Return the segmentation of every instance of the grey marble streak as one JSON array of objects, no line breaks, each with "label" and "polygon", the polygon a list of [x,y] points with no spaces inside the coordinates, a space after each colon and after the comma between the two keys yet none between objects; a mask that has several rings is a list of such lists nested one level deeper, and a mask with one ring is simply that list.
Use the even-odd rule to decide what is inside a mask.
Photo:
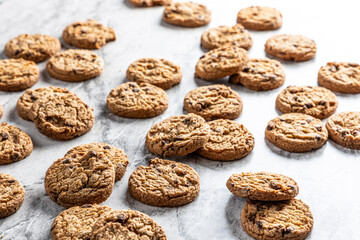
[{"label": "grey marble streak", "polygon": [[[286,174],[296,179],[300,187],[299,197],[310,205],[315,218],[315,224],[310,239],[318,240],[359,239],[358,232],[360,206],[357,201],[360,197],[358,172],[360,168],[359,152],[343,148],[329,140],[322,149],[304,154],[293,154],[280,150],[264,140],[264,130],[268,121],[279,114],[274,107],[275,98],[283,87],[267,92],[254,92],[243,87],[229,84],[226,79],[210,82],[194,79],[194,68],[198,59],[204,52],[200,47],[200,36],[205,29],[221,25],[234,25],[238,9],[256,4],[277,7],[284,15],[284,25],[280,30],[264,32],[253,32],[254,44],[249,53],[251,57],[265,57],[264,43],[272,35],[282,33],[300,33],[312,38],[318,43],[318,53],[315,59],[302,63],[283,63],[287,77],[284,87],[288,85],[316,85],[317,70],[328,61],[359,61],[360,45],[360,36],[354,29],[354,23],[360,22],[359,3],[354,1],[328,2],[325,8],[321,1],[251,0],[197,0],[212,9],[212,21],[209,26],[191,29],[171,26],[161,21],[162,7],[143,9],[133,7],[123,0],[50,0],[0,0],[0,49],[12,38],[22,33],[41,33],[60,38],[65,26],[75,21],[92,18],[114,28],[117,34],[117,40],[96,51],[106,61],[105,69],[101,77],[80,83],[68,83],[51,78],[44,69],[45,63],[38,64],[42,74],[39,81],[33,88],[52,86],[66,87],[77,94],[87,103],[95,109],[96,121],[91,132],[74,140],[63,142],[54,141],[40,134],[31,122],[24,121],[17,115],[16,102],[22,92],[6,93],[0,91],[0,102],[4,107],[4,117],[0,120],[20,127],[32,137],[35,151],[26,159],[9,165],[0,166],[0,172],[11,174],[22,182],[26,190],[25,202],[17,213],[0,221],[0,232],[6,240],[13,239],[50,239],[50,227],[53,220],[64,209],[46,197],[43,185],[44,174],[51,163],[65,154],[67,150],[79,144],[94,142],[107,142],[125,150],[131,162],[122,181],[116,183],[112,195],[104,204],[116,209],[129,208],[144,212],[152,217],[164,228],[169,239],[183,240],[232,239],[250,240],[240,225],[240,212],[246,201],[232,195],[226,188],[225,182],[232,173],[244,171],[270,171]],[[147,151],[144,145],[146,132],[153,124],[170,116],[183,114],[183,99],[186,93],[195,87],[215,83],[223,83],[230,86],[241,95],[244,103],[243,113],[236,121],[243,123],[255,136],[255,149],[250,155],[240,161],[226,162],[209,161],[194,154],[172,159],[186,163],[197,170],[201,178],[201,190],[199,196],[194,202],[182,207],[172,208],[158,208],[145,205],[131,198],[127,191],[127,180],[134,169],[154,156]],[[168,59],[180,65],[184,74],[181,84],[168,90],[169,108],[163,115],[150,119],[134,120],[115,116],[106,108],[106,97],[110,90],[125,81],[125,72],[130,63],[141,57],[159,57]],[[337,94],[339,101],[339,111],[359,110],[360,95]],[[4,53],[0,50],[0,59],[5,58]],[[71,47],[63,43],[63,50]]]}]

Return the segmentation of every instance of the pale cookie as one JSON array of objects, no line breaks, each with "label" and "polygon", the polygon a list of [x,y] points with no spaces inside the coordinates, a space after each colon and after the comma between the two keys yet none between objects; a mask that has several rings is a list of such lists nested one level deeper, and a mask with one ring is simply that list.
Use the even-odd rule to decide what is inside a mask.
[{"label": "pale cookie", "polygon": [[116,40],[116,35],[114,30],[99,23],[94,20],[90,19],[85,22],[76,22],[69,25],[63,30],[62,39],[67,43],[78,48],[91,49],[98,49],[104,46],[108,42]]},{"label": "pale cookie", "polygon": [[233,160],[240,159],[246,156],[253,150],[254,146],[254,138],[252,134],[241,124],[230,120],[222,119],[217,120],[206,123],[210,126],[210,136],[208,140],[203,147],[199,148],[196,153],[205,158],[212,160],[225,161],[229,161]]},{"label": "pale cookie", "polygon": [[243,108],[243,104],[240,96],[233,90],[231,88],[224,85],[211,85],[199,87],[190,91],[185,97],[184,102],[184,108],[187,112],[192,113],[199,115],[208,121],[217,119],[221,118],[226,119],[234,119],[240,116]]},{"label": "pale cookie", "polygon": [[269,54],[279,59],[291,61],[306,61],[314,58],[316,53],[317,49],[315,41],[311,39],[301,35],[291,35],[284,34],[280,35],[276,35],[268,39],[265,45],[265,51]]},{"label": "pale cookie", "polygon": [[279,174],[264,172],[253,173],[249,172],[238,174],[233,174],[227,181],[226,185],[230,192],[237,196],[242,197],[248,198],[253,200],[268,201],[274,201],[289,200],[297,196],[299,192],[299,188],[296,182],[291,178],[281,174]]},{"label": "pale cookie", "polygon": [[91,143],[87,144],[83,144],[75,147],[71,149],[66,153],[64,157],[79,158],[83,157],[88,151],[92,150],[98,153],[103,153],[112,163],[115,169],[115,181],[117,181],[121,180],[124,174],[129,163],[127,156],[124,151],[106,143]]},{"label": "pale cookie", "polygon": [[51,227],[51,240],[66,240],[64,239],[72,240],[86,240],[91,238],[92,228],[97,220],[101,217],[113,210],[109,207],[105,206],[100,206],[96,204],[84,204],[86,205],[72,207],[60,213],[54,220]]},{"label": "pale cookie", "polygon": [[245,231],[253,238],[257,240],[303,240],[307,238],[311,232],[314,223],[313,216],[308,205],[298,199],[293,199],[285,201],[273,202],[254,201],[248,200],[243,209],[241,215],[241,223]]},{"label": "pale cookie", "polygon": [[328,62],[326,66],[321,67],[318,73],[318,83],[323,86],[331,90],[342,93],[360,93],[360,65],[355,63],[332,62]]},{"label": "pale cookie", "polygon": [[46,173],[44,183],[46,192],[50,197],[54,201],[60,205],[67,208],[75,206],[80,206],[86,204],[102,203],[111,195],[115,179],[115,172],[114,167],[111,162],[103,153],[90,150],[87,154],[80,158],[63,157],[57,160],[50,166]]},{"label": "pale cookie", "polygon": [[60,50],[61,46],[60,41],[53,37],[47,35],[37,34],[32,35],[28,34],[21,34],[7,43],[5,47],[5,55],[10,58],[20,58],[36,62],[40,62],[45,60],[56,54]]},{"label": "pale cookie", "polygon": [[151,7],[156,6],[167,5],[172,3],[172,0],[129,0],[129,2],[133,5],[137,7]]},{"label": "pale cookie", "polygon": [[328,117],[334,113],[337,107],[338,103],[337,99],[335,94],[328,90],[322,87],[302,86],[289,86],[281,91],[277,97],[276,102],[276,108],[283,113],[301,113],[306,114],[312,116],[316,118],[323,119]]},{"label": "pale cookie", "polygon": [[191,114],[170,117],[154,125],[148,132],[146,136],[146,146],[149,151],[157,155],[160,155],[164,157],[179,156],[183,156],[193,152],[205,144],[209,137],[209,127],[203,118],[195,114],[189,113]]},{"label": "pale cookie", "polygon": [[196,65],[195,72],[195,77],[200,78],[206,80],[210,80],[222,78],[232,75],[240,71],[242,67],[248,63],[248,55],[247,51],[242,48],[236,47],[220,47],[212,50],[204,54],[198,61]]},{"label": "pale cookie", "polygon": [[0,126],[0,165],[14,162],[19,161],[25,158],[30,155],[33,149],[33,144],[30,136],[20,129],[14,126],[10,125],[6,123],[1,123]]},{"label": "pale cookie", "polygon": [[9,175],[1,173],[0,174],[0,219],[11,215],[15,213],[21,206],[24,200],[25,196],[25,191],[23,187],[20,182],[13,177]]},{"label": "pale cookie", "polygon": [[20,91],[31,87],[38,81],[40,72],[36,64],[32,61],[21,59],[7,59],[5,60],[0,60],[0,91],[5,91],[9,92],[16,91]]},{"label": "pale cookie", "polygon": [[129,210],[114,210],[99,219],[95,224],[93,228],[92,233],[91,240],[101,240],[105,239],[110,240],[122,239],[137,240],[166,240],[167,238],[164,231],[161,226],[156,223],[152,218],[145,214],[140,212],[127,209]]},{"label": "pale cookie", "polygon": [[166,92],[162,89],[153,85],[146,83],[142,83],[138,84],[134,82],[130,82],[122,84],[111,90],[107,98],[107,105],[111,112],[119,116],[131,118],[148,118],[157,116],[163,113],[167,109],[168,105],[168,98]]},{"label": "pale cookie", "polygon": [[149,166],[139,166],[131,175],[129,179],[128,186],[129,191],[133,198],[143,203],[154,206],[163,207],[173,207],[187,204],[195,200],[200,190],[200,177],[194,169],[183,163],[155,158],[149,161]]},{"label": "pale cookie", "polygon": [[235,46],[243,48],[247,50],[250,49],[253,43],[252,37],[249,31],[247,31],[241,24],[237,24],[233,26],[221,26],[207,30],[202,34],[201,41],[202,46],[206,49],[211,50],[220,47],[231,46]]},{"label": "pale cookie", "polygon": [[191,2],[178,2],[167,5],[164,10],[162,20],[170,24],[175,25],[186,27],[198,27],[206,25],[211,21],[211,11],[204,5]]},{"label": "pale cookie", "polygon": [[134,81],[138,83],[148,83],[156,86],[161,88],[165,90],[170,88],[175,85],[179,84],[182,78],[182,73],[180,67],[169,61],[164,59],[148,58],[142,58],[132,63],[127,69],[126,76],[130,81]]},{"label": "pale cookie", "polygon": [[306,152],[317,149],[324,145],[328,138],[328,133],[326,129],[321,120],[311,117],[311,116],[299,113],[288,113],[280,116],[270,121],[267,126],[265,131],[265,135],[266,139],[272,143],[277,147],[287,151],[297,153]]},{"label": "pale cookie", "polygon": [[49,74],[54,78],[65,81],[70,82],[76,82],[88,80],[94,78],[98,76],[102,73],[104,66],[104,61],[97,54],[92,51],[86,50],[73,49],[69,49],[58,53],[54,56],[50,58],[46,65],[46,69]]},{"label": "pale cookie", "polygon": [[256,30],[272,30],[280,28],[282,25],[282,15],[280,11],[274,8],[259,6],[254,6],[242,9],[238,12],[237,18],[237,22],[242,24],[245,27],[249,29]]}]

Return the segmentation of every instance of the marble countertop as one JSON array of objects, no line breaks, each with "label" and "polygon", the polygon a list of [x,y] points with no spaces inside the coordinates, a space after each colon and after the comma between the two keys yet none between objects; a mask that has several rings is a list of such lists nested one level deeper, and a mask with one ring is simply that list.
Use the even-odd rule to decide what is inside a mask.
[{"label": "marble countertop", "polygon": [[[239,0],[196,0],[207,5],[212,10],[212,21],[208,26],[190,29],[172,26],[161,22],[163,7],[142,9],[132,7],[123,0],[103,0],[81,1],[59,0],[46,1],[36,0],[0,0],[0,59],[6,58],[2,50],[8,40],[22,33],[40,33],[60,37],[65,26],[75,21],[92,18],[115,29],[118,39],[97,51],[106,63],[103,74],[95,79],[79,83],[68,83],[51,78],[44,69],[45,63],[39,64],[41,75],[39,82],[32,87],[55,86],[66,87],[95,109],[96,120],[92,131],[74,140],[61,142],[50,139],[40,134],[32,123],[21,119],[16,112],[16,101],[23,92],[12,93],[0,92],[0,102],[4,108],[3,121],[18,126],[30,135],[34,143],[34,151],[28,158],[12,164],[0,166],[0,171],[15,176],[25,187],[27,197],[17,213],[0,221],[0,234],[6,239],[50,239],[50,226],[54,218],[64,209],[46,196],[43,184],[45,172],[52,162],[63,156],[68,149],[80,144],[94,142],[106,142],[121,148],[127,153],[130,164],[122,181],[116,183],[112,195],[104,204],[116,209],[130,208],[144,212],[156,220],[164,229],[169,239],[199,240],[216,239],[250,239],[239,224],[240,212],[246,201],[232,195],[225,186],[226,181],[232,173],[244,171],[270,171],[285,174],[295,179],[300,187],[299,197],[310,206],[316,221],[310,239],[318,240],[359,239],[358,230],[360,223],[359,185],[360,151],[349,150],[329,141],[320,149],[306,154],[293,154],[277,149],[265,141],[264,132],[267,122],[279,114],[275,109],[275,97],[286,85],[316,85],[318,69],[329,61],[340,61],[359,62],[360,38],[356,24],[360,22],[359,3],[352,1],[331,2],[311,1],[263,0],[259,1]],[[145,134],[153,124],[171,116],[184,113],[182,101],[186,93],[195,87],[217,83],[228,84],[227,80],[208,82],[194,78],[194,67],[199,57],[204,53],[200,46],[200,38],[203,31],[211,27],[235,24],[238,10],[255,4],[276,7],[283,13],[284,21],[283,27],[277,31],[253,32],[254,45],[249,52],[251,57],[265,57],[264,46],[266,40],[274,34],[285,33],[303,34],[315,40],[318,46],[316,59],[301,63],[283,63],[287,80],[282,88],[265,92],[254,92],[236,84],[230,86],[240,94],[244,103],[243,113],[236,121],[244,124],[255,136],[255,149],[250,155],[241,160],[230,162],[220,162],[203,159],[194,154],[174,159],[190,165],[198,172],[201,178],[201,190],[197,199],[184,207],[162,208],[147,206],[131,198],[127,190],[127,178],[140,165],[145,165],[152,156],[145,148]],[[181,66],[183,73],[182,83],[166,91],[169,97],[169,108],[163,115],[149,119],[126,119],[114,115],[106,108],[106,97],[111,89],[126,81],[125,72],[130,63],[142,57],[153,57],[166,58]],[[339,105],[337,112],[346,111],[359,111],[360,95],[337,94]]]}]

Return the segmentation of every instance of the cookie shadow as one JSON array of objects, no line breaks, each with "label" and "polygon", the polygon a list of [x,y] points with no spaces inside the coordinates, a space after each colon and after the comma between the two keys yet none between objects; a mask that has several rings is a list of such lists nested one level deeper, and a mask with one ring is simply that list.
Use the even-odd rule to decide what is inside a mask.
[{"label": "cookie shadow", "polygon": [[344,147],[334,141],[330,139],[327,141],[338,150],[342,152],[347,154],[360,155],[360,150],[353,149]]},{"label": "cookie shadow", "polygon": [[7,59],[7,55],[6,57],[5,52],[3,49],[0,53],[0,59]]},{"label": "cookie shadow", "polygon": [[137,7],[133,5],[127,0],[123,0],[124,5],[128,8],[131,9],[135,9],[139,8],[140,9],[144,9],[140,7]]},{"label": "cookie shadow", "polygon": [[197,165],[204,167],[208,169],[217,170],[221,169],[225,170],[236,169],[241,169],[250,162],[253,157],[253,156],[252,152],[245,157],[237,160],[227,161],[220,161],[207,159],[200,156],[195,153],[190,154],[187,160],[193,162]]},{"label": "cookie shadow", "polygon": [[195,82],[198,87],[205,86],[213,85],[218,84],[222,84],[228,86],[229,86],[229,83],[226,78],[211,80],[205,80],[198,78],[194,77],[194,80]]},{"label": "cookie shadow", "polygon": [[265,54],[266,57],[275,60],[280,61],[282,65],[285,65],[289,67],[298,67],[302,65],[308,64],[312,64],[315,63],[316,59],[316,56],[313,58],[309,60],[303,61],[289,61],[280,59],[273,56],[269,54],[264,50]]}]

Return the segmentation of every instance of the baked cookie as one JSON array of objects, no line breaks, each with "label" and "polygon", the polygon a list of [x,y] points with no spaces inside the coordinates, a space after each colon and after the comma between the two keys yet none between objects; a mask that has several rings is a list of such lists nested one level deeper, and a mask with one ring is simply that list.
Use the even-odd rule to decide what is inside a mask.
[{"label": "baked cookie", "polygon": [[182,78],[182,73],[180,67],[169,61],[164,59],[148,58],[142,58],[132,63],[127,69],[126,76],[130,81],[134,81],[138,83],[148,83],[156,86],[166,90],[177,84],[179,84]]},{"label": "baked cookie", "polygon": [[162,89],[153,85],[146,83],[141,83],[130,82],[122,84],[111,90],[107,98],[107,105],[110,110],[115,114],[119,116],[131,118],[146,118],[153,117],[157,116],[161,114],[167,109],[168,105],[168,98],[166,92]]},{"label": "baked cookie", "polygon": [[274,201],[289,200],[297,196],[299,192],[299,188],[296,182],[292,178],[279,174],[264,172],[253,173],[249,172],[238,174],[233,174],[227,181],[226,185],[230,192],[237,196],[241,197],[245,197],[253,200],[268,201]]},{"label": "baked cookie", "polygon": [[275,202],[268,202],[248,200],[243,209],[241,215],[241,223],[245,231],[253,238],[259,240],[304,240],[310,233],[312,229],[314,220],[313,221],[313,216],[308,205],[298,199],[291,199],[291,200]]},{"label": "baked cookie", "polygon": [[54,56],[50,58],[46,65],[46,69],[49,74],[54,78],[68,82],[76,82],[88,80],[94,78],[98,76],[102,73],[104,66],[104,61],[97,54],[92,51],[86,50],[73,49],[69,49],[58,53]]},{"label": "baked cookie", "polygon": [[94,20],[90,19],[85,22],[75,22],[67,26],[63,31],[62,37],[65,42],[69,44],[78,48],[91,49],[98,49],[104,46],[108,42],[116,40],[116,36],[115,31],[111,28],[105,26]]},{"label": "baked cookie", "polygon": [[342,112],[333,115],[328,119],[326,123],[326,127],[329,133],[329,137],[334,141],[339,144],[345,147],[360,150],[360,112]]},{"label": "baked cookie", "polygon": [[247,51],[242,48],[233,46],[234,47],[220,47],[212,50],[204,54],[199,60],[196,65],[195,72],[195,77],[200,78],[206,80],[210,80],[222,78],[236,73],[241,70],[242,67],[248,63],[248,55]]},{"label": "baked cookie", "polygon": [[322,87],[302,86],[289,86],[281,91],[277,97],[276,102],[276,108],[280,111],[284,113],[301,113],[306,114],[312,116],[316,118],[323,119],[328,117],[334,113],[336,109],[338,104],[337,99],[335,94],[328,90]]},{"label": "baked cookie", "polygon": [[317,49],[315,41],[311,39],[301,35],[291,35],[284,34],[280,35],[276,35],[268,39],[265,45],[265,51],[269,54],[279,59],[291,61],[305,61],[314,58],[316,53]]},{"label": "baked cookie", "polygon": [[256,30],[272,30],[280,28],[282,25],[282,15],[280,11],[274,8],[259,6],[252,6],[247,8],[241,9],[238,13],[237,18],[237,22],[249,29]]},{"label": "baked cookie", "polygon": [[0,219],[11,215],[15,213],[21,206],[24,200],[25,196],[25,191],[23,187],[20,182],[13,177],[13,176],[1,173],[0,174]]},{"label": "baked cookie", "polygon": [[92,129],[95,120],[93,113],[93,109],[86,104],[76,95],[72,93],[68,93],[66,94],[56,94],[48,95],[35,101],[29,112],[30,119],[34,122],[39,132],[51,138],[58,140],[68,140],[83,135]]},{"label": "baked cookie", "polygon": [[22,59],[7,59],[5,60],[0,60],[0,91],[5,91],[9,92],[16,91],[20,91],[31,87],[38,81],[39,77],[39,69],[34,62]]},{"label": "baked cookie", "polygon": [[82,158],[87,152],[91,150],[100,153],[104,154],[112,163],[115,169],[115,181],[117,181],[121,180],[124,174],[129,163],[127,156],[124,151],[106,143],[91,143],[87,144],[83,144],[75,147],[71,149],[66,153],[64,157],[77,158]]},{"label": "baked cookie", "polygon": [[157,224],[154,220],[147,215],[143,213],[136,211],[128,209],[129,210],[114,210],[99,219],[95,224],[92,231],[92,235],[91,239],[95,240],[110,239],[132,239],[141,240],[145,239],[154,240],[165,240],[167,239],[164,231],[161,226]]},{"label": "baked cookie", "polygon": [[0,165],[14,162],[19,161],[25,158],[30,155],[33,149],[33,144],[30,136],[20,129],[14,126],[10,125],[6,123],[1,123],[0,126]]},{"label": "baked cookie", "polygon": [[82,157],[77,158],[67,157],[61,158],[55,161],[49,168],[46,173],[44,183],[46,192],[53,201],[66,208],[87,204],[102,203],[111,195],[115,179],[115,172],[114,167],[111,162],[103,153],[90,150]]},{"label": "baked cookie", "polygon": [[191,2],[178,2],[167,5],[164,10],[162,20],[170,24],[175,25],[186,27],[198,27],[206,25],[211,21],[211,11],[204,5]]},{"label": "baked cookie", "polygon": [[101,217],[113,210],[109,207],[105,206],[100,206],[96,204],[84,204],[86,205],[72,207],[60,213],[54,220],[51,227],[51,240],[62,240],[66,239],[83,240],[90,239],[92,231],[92,228],[97,220]]},{"label": "baked cookie", "polygon": [[187,112],[192,113],[199,115],[208,121],[217,119],[221,118],[226,119],[235,119],[241,114],[243,106],[241,98],[238,94],[229,87],[223,85],[217,84],[219,85],[212,85],[199,87],[190,91],[185,97],[184,102],[184,108]]},{"label": "baked cookie", "polygon": [[225,161],[229,161],[238,159],[242,158],[246,156],[253,150],[254,146],[254,138],[252,134],[241,124],[230,120],[224,119],[218,119],[207,123],[210,127],[210,136],[208,140],[203,147],[199,148],[196,153],[205,158],[212,160]]},{"label": "baked cookie", "polygon": [[207,30],[202,34],[201,41],[202,46],[206,49],[211,50],[220,47],[231,46],[235,46],[243,48],[247,50],[250,49],[253,43],[252,37],[249,31],[247,31],[241,24],[237,24],[233,26],[221,26]]},{"label": "baked cookie", "polygon": [[343,93],[360,93],[360,65],[355,63],[332,62],[328,62],[326,66],[321,67],[318,73],[318,83],[323,86],[331,90]]},{"label": "baked cookie", "polygon": [[183,156],[193,152],[205,144],[209,137],[209,127],[203,118],[195,114],[189,113],[191,114],[170,117],[154,125],[148,132],[146,136],[146,146],[149,151],[157,155],[160,155],[164,157],[179,156]]},{"label": "baked cookie", "polygon": [[155,158],[149,161],[149,166],[139,166],[131,175],[129,179],[128,186],[129,191],[133,198],[143,203],[154,206],[163,207],[173,207],[187,204],[195,200],[200,190],[200,177],[194,169],[183,163]]},{"label": "baked cookie", "polygon": [[28,34],[21,34],[7,43],[4,51],[6,56],[10,58],[20,58],[36,62],[40,62],[45,60],[56,54],[60,50],[61,46],[60,41],[53,37],[47,35],[37,34],[32,35]]},{"label": "baked cookie", "polygon": [[297,153],[306,152],[317,149],[324,145],[328,138],[328,133],[325,127],[320,120],[312,117],[308,115],[299,113],[290,113],[288,114],[284,114],[270,121],[267,126],[265,131],[265,135],[266,139],[272,143],[277,147],[287,151]]},{"label": "baked cookie", "polygon": [[172,0],[129,0],[129,2],[133,5],[137,7],[151,7],[156,6],[167,5],[172,3]]}]

